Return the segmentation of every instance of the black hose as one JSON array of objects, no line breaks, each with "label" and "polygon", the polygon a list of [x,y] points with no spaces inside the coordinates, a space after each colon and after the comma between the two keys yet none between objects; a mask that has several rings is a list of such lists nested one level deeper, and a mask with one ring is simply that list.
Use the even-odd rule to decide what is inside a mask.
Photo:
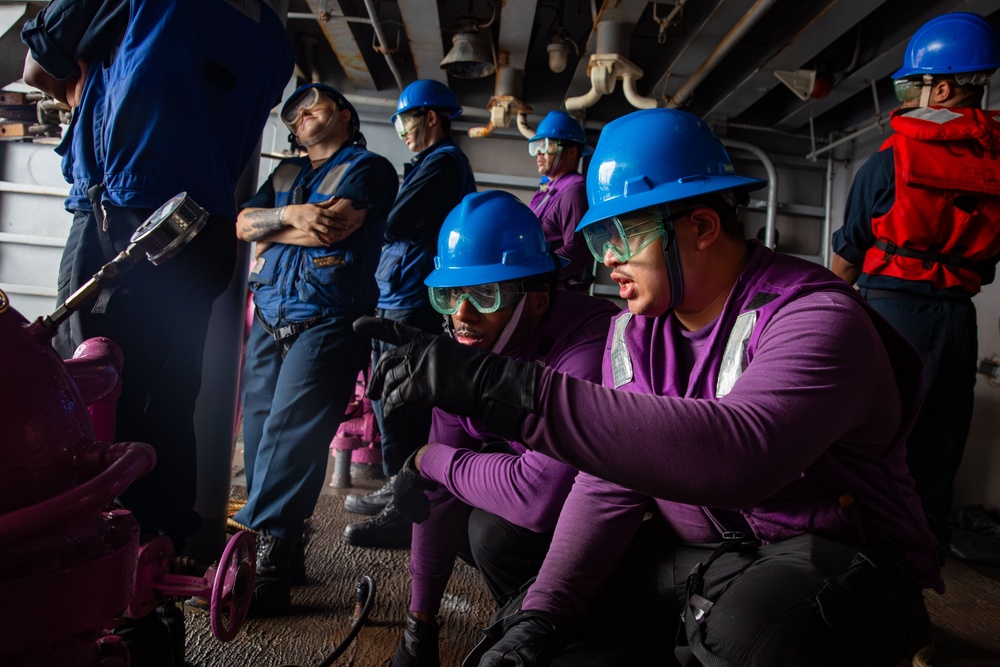
[{"label": "black hose", "polygon": [[345,638],[318,667],[330,667],[334,662],[346,649],[358,634],[368,618],[375,599],[375,584],[370,576],[365,575],[356,583],[355,596],[355,620],[349,632]]},{"label": "black hose", "polygon": [[[376,589],[373,579],[366,574],[357,582],[355,590],[355,602],[354,621],[350,630],[345,638],[326,658],[318,667],[330,667],[344,652],[356,637],[367,620],[372,608],[375,598]],[[287,665],[283,667],[297,667],[291,665]]]}]

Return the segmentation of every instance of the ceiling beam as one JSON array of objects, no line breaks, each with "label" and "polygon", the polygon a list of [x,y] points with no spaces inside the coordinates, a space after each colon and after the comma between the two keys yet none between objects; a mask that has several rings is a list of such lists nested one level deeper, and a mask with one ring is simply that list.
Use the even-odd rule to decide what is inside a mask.
[{"label": "ceiling beam", "polygon": [[951,0],[947,2],[938,2],[919,13],[912,15],[908,22],[900,23],[893,32],[882,36],[883,43],[892,45],[863,66],[858,68],[832,89],[828,96],[818,99],[813,98],[795,107],[783,117],[775,121],[775,128],[793,132],[809,124],[810,118],[815,118],[831,110],[854,95],[871,88],[871,82],[885,78],[901,66],[907,44],[917,29],[932,18],[951,11],[964,11],[987,15],[997,10],[997,0]]},{"label": "ceiling beam", "polygon": [[420,79],[432,79],[448,85],[447,74],[439,65],[444,58],[442,43],[442,31],[436,3],[430,3],[425,0],[398,0],[398,6],[407,37],[417,76]]},{"label": "ceiling beam", "polygon": [[514,68],[524,70],[527,56],[537,3],[537,0],[506,0],[503,5],[499,29],[499,49],[509,53],[508,63]]},{"label": "ceiling beam", "polygon": [[311,12],[317,16],[317,22],[328,41],[347,78],[356,90],[376,90],[376,85],[361,50],[354,37],[340,3],[336,1],[337,11],[334,15],[327,14],[328,20],[320,19],[322,10],[330,11],[328,3],[336,0],[306,0]]},{"label": "ceiling beam", "polygon": [[781,84],[774,75],[775,69],[792,71],[802,68],[833,42],[856,25],[866,16],[886,1],[884,0],[832,0],[826,7],[815,15],[808,25],[775,48],[767,57],[742,80],[705,112],[706,117],[733,118],[749,108],[767,92]]}]

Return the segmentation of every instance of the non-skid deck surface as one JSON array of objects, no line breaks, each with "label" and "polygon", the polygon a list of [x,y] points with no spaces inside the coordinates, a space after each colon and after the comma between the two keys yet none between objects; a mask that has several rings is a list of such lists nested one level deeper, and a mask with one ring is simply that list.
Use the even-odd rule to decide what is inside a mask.
[{"label": "non-skid deck surface", "polygon": [[[306,554],[309,584],[293,589],[293,614],[281,618],[248,620],[239,636],[225,644],[211,637],[207,613],[187,608],[188,662],[198,667],[245,667],[318,666],[349,630],[354,607],[353,596],[357,580],[366,573],[376,582],[377,596],[368,624],[335,664],[339,666],[368,667],[385,666],[402,634],[402,624],[409,597],[407,566],[409,551],[402,550],[362,549],[347,545],[342,538],[344,525],[361,517],[345,512],[342,495],[327,492],[321,496],[313,522],[313,530]],[[937,650],[924,664],[939,667],[1000,667],[1000,583],[960,562],[951,560],[944,570],[948,593],[943,596],[928,592],[926,596],[937,639]],[[443,625],[439,641],[443,667],[457,667],[468,650],[478,641],[480,630],[492,610],[492,600],[473,568],[457,561],[442,610]],[[234,486],[234,496],[244,491]]]}]

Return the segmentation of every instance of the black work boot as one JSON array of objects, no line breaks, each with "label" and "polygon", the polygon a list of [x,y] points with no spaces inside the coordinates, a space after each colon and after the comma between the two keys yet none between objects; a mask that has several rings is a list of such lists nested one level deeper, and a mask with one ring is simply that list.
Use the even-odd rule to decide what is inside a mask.
[{"label": "black work boot", "polygon": [[345,528],[344,538],[346,542],[352,545],[362,547],[375,547],[395,549],[409,548],[412,534],[412,523],[397,511],[394,503],[390,501],[383,511],[377,515],[363,521],[348,524]]},{"label": "black work boot", "polygon": [[300,538],[288,539],[277,537],[264,531],[257,536],[257,561],[253,595],[249,611],[250,615],[257,616],[280,615],[288,612],[291,606],[290,589],[293,584],[303,583],[305,579],[304,550],[304,540]]},{"label": "black work boot", "polygon": [[439,667],[438,631],[440,627],[435,623],[427,623],[416,618],[408,613],[406,619],[406,629],[394,655],[389,663],[389,667]]},{"label": "black work boot", "polygon": [[359,514],[370,515],[376,515],[382,512],[393,496],[393,490],[396,477],[395,474],[386,480],[382,487],[365,494],[350,494],[345,499],[345,509],[350,512]]}]

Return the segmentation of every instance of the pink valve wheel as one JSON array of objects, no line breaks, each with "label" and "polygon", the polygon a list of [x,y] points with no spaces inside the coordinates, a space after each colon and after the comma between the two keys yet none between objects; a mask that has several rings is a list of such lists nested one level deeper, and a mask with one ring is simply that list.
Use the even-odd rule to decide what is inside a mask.
[{"label": "pink valve wheel", "polygon": [[219,640],[224,642],[232,640],[238,633],[247,616],[252,596],[255,571],[256,551],[255,537],[247,531],[239,531],[230,540],[220,559],[210,596],[210,625],[213,635]]}]

